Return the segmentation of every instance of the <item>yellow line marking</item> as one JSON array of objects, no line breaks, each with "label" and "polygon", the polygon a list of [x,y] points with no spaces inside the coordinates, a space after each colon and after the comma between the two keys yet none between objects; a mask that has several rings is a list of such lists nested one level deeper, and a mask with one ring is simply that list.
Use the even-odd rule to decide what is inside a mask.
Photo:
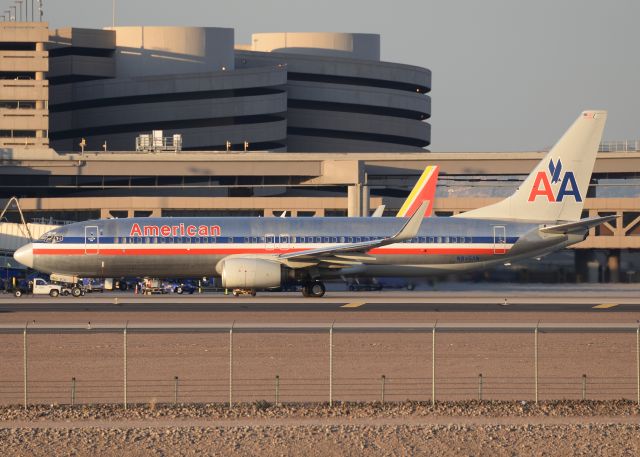
[{"label": "yellow line marking", "polygon": [[604,303],[602,304],[593,306],[593,309],[607,309],[612,308],[618,306],[618,304],[612,303]]},{"label": "yellow line marking", "polygon": [[340,306],[343,308],[357,308],[362,306],[367,303],[365,302],[352,302],[354,303],[350,303]]}]

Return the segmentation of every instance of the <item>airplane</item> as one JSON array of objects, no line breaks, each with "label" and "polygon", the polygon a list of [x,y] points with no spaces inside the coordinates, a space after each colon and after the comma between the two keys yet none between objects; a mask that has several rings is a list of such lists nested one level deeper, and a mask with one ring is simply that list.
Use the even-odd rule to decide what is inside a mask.
[{"label": "airplane", "polygon": [[424,277],[483,269],[527,258],[536,258],[585,240],[590,228],[615,218],[610,216],[580,219],[607,115],[606,111],[591,110],[582,113],[512,195],[496,203],[449,217],[424,217],[430,202],[423,201],[411,217],[377,218],[366,217],[358,218],[331,217],[315,218],[211,218],[207,217],[137,218],[86,221],[63,226],[50,231],[38,240],[19,248],[14,256],[18,262],[42,272],[88,277],[187,277],[220,276],[223,287],[245,291],[274,288],[293,281],[301,284],[303,297],[322,297],[325,292],[324,280],[348,276],[367,277]]}]

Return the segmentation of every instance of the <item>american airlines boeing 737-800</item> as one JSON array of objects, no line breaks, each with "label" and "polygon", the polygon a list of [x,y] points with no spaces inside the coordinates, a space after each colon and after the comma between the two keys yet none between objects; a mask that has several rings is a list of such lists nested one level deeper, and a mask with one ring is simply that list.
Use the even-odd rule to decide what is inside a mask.
[{"label": "american airlines boeing 737-800", "polygon": [[85,277],[186,277],[221,276],[223,287],[243,289],[275,288],[288,281],[300,282],[304,296],[322,296],[325,291],[323,280],[343,276],[387,276],[420,277],[482,269],[524,258],[538,257],[582,241],[590,228],[609,220],[615,216],[581,219],[582,210],[607,115],[605,111],[584,111],[513,194],[500,202],[451,217],[423,217],[429,204],[423,201],[411,217],[377,218],[142,218],[95,220],[67,225],[49,232],[40,239],[17,250],[14,258],[25,265],[44,272]]}]

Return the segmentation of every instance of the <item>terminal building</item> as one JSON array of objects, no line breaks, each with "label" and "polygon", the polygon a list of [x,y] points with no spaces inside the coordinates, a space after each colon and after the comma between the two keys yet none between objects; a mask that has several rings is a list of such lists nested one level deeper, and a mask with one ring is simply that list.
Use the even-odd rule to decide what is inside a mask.
[{"label": "terminal building", "polygon": [[[6,47],[27,47],[45,61],[38,71],[19,79],[7,68],[3,82],[24,85],[35,91],[11,95],[9,88],[0,93],[8,101],[34,102],[34,108],[14,107],[12,114],[36,114],[36,107],[48,108],[50,120],[28,130],[36,133],[21,144],[6,144],[0,151],[0,204],[17,195],[28,220],[53,225],[93,218],[163,216],[276,216],[285,211],[292,216],[368,216],[379,204],[386,204],[386,216],[394,216],[425,166],[440,165],[440,176],[434,209],[437,216],[447,216],[494,202],[513,191],[543,155],[544,151],[497,153],[430,153],[431,75],[429,69],[381,61],[379,35],[341,33],[281,33],[253,34],[251,44],[235,44],[233,29],[198,27],[116,27],[103,30],[70,28],[49,31],[43,23],[1,23],[0,37],[8,37],[7,29],[40,31],[37,37],[22,38]],[[585,207],[585,215],[619,214],[618,220],[595,229],[587,240],[544,264],[551,279],[640,281],[640,265],[636,253],[640,247],[640,146],[639,142],[604,143],[597,161]],[[155,146],[155,133],[161,130],[159,147],[140,147],[148,140]],[[18,221],[16,211],[7,212],[8,221]],[[17,51],[0,50],[0,55]]]}]

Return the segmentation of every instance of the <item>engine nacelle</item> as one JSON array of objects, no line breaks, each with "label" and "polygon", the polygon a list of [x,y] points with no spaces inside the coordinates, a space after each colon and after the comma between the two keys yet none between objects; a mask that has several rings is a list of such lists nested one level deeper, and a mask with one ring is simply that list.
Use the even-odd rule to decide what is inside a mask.
[{"label": "engine nacelle", "polygon": [[280,264],[269,260],[261,259],[242,258],[231,258],[224,260],[221,273],[222,285],[225,288],[242,288],[246,289],[265,288],[280,287],[282,279],[282,268]]}]

